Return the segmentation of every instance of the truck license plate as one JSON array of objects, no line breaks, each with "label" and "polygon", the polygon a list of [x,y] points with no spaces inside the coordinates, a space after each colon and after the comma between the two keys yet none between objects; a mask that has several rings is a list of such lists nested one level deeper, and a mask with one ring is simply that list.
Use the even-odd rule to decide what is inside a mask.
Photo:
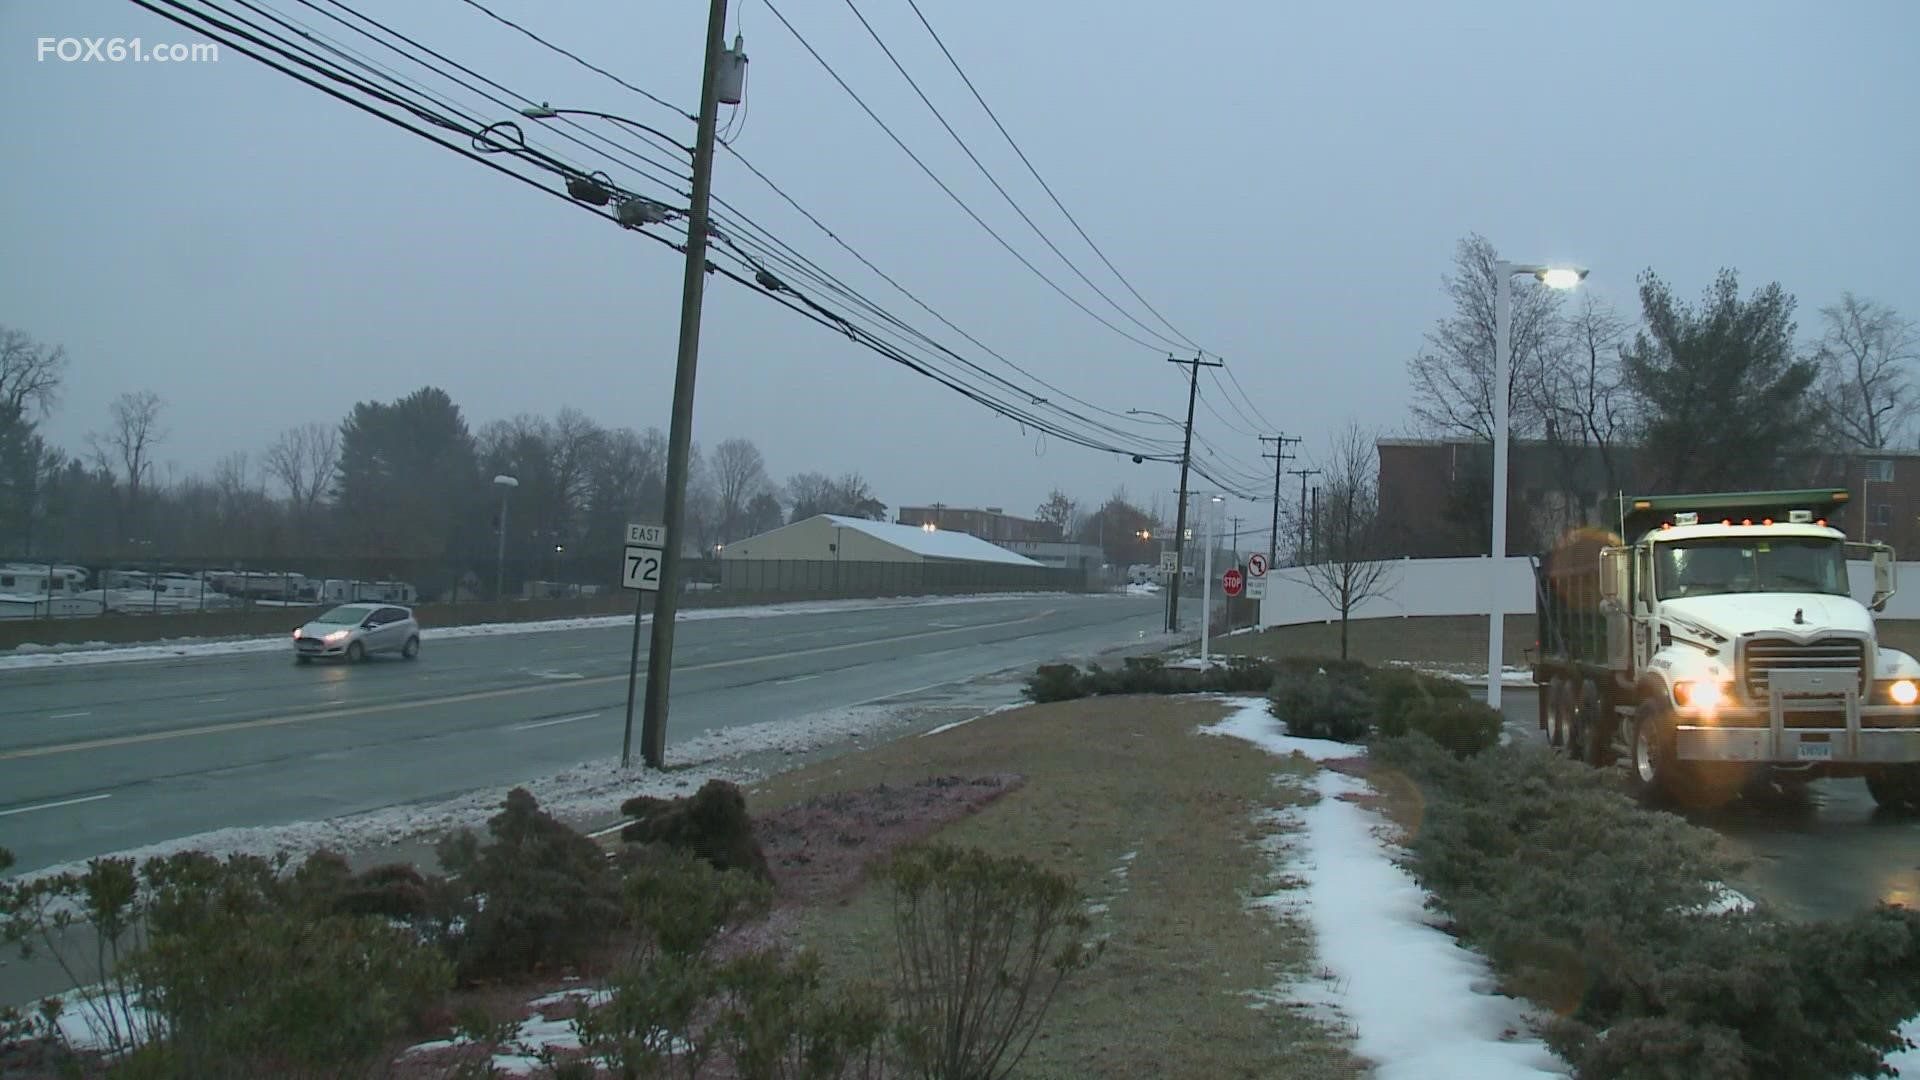
[{"label": "truck license plate", "polygon": [[1832,748],[1830,743],[1813,743],[1804,741],[1798,744],[1798,759],[1803,760],[1829,761],[1832,757]]}]

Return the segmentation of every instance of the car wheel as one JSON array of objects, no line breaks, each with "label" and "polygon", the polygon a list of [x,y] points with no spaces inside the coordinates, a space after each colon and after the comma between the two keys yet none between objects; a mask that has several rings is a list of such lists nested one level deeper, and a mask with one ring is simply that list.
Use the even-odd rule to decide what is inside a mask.
[{"label": "car wheel", "polygon": [[409,637],[402,650],[402,655],[405,659],[410,660],[416,659],[419,653],[420,647],[420,638],[416,635]]},{"label": "car wheel", "polygon": [[1673,763],[1671,752],[1671,712],[1662,701],[1642,701],[1638,707],[1630,730],[1627,734],[1626,759],[1626,780],[1629,791],[1641,804],[1652,805],[1666,795],[1671,783],[1670,774]]},{"label": "car wheel", "polygon": [[1611,735],[1607,733],[1607,706],[1597,683],[1590,678],[1581,684],[1574,706],[1568,746],[1569,757],[1573,760],[1596,764],[1604,763],[1603,746],[1611,744]]},{"label": "car wheel", "polygon": [[345,659],[350,663],[357,663],[365,659],[366,651],[363,644],[357,640],[350,643],[345,651]]}]

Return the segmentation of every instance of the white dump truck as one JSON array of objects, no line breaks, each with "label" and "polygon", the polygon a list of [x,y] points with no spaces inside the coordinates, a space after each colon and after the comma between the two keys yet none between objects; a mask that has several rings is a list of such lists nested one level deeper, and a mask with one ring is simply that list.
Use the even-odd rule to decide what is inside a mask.
[{"label": "white dump truck", "polygon": [[[1535,570],[1539,639],[1532,677],[1540,689],[1540,724],[1552,745],[1578,759],[1605,766],[1623,757],[1628,784],[1642,798],[1696,807],[1727,801],[1750,783],[1861,776],[1882,806],[1920,810],[1920,661],[1878,643],[1873,616],[1895,592],[1894,552],[1884,544],[1850,543],[1831,523],[1849,495],[1844,490],[1808,490],[1619,498],[1618,531],[1576,530],[1540,559]],[[1848,577],[1849,554],[1869,562],[1874,584],[1867,603],[1854,598]]]}]

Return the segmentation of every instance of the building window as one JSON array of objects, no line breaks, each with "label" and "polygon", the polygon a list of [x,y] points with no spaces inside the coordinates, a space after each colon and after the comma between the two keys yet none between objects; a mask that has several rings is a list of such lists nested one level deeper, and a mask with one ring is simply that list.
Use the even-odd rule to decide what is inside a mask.
[{"label": "building window", "polygon": [[1865,463],[1865,476],[1868,481],[1885,483],[1893,481],[1894,477],[1893,461],[1889,459],[1868,459]]},{"label": "building window", "polygon": [[1877,526],[1890,526],[1892,522],[1892,508],[1890,504],[1874,504],[1872,512],[1872,523]]}]

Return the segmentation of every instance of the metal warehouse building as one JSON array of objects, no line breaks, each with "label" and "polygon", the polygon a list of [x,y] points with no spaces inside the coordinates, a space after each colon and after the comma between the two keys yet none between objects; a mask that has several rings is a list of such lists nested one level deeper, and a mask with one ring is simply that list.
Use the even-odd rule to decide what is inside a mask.
[{"label": "metal warehouse building", "polygon": [[1068,574],[970,535],[835,515],[820,515],[724,546],[720,552],[721,588],[741,592],[810,590],[843,594],[887,594],[900,592],[1085,587],[1082,583],[1067,584]]}]

